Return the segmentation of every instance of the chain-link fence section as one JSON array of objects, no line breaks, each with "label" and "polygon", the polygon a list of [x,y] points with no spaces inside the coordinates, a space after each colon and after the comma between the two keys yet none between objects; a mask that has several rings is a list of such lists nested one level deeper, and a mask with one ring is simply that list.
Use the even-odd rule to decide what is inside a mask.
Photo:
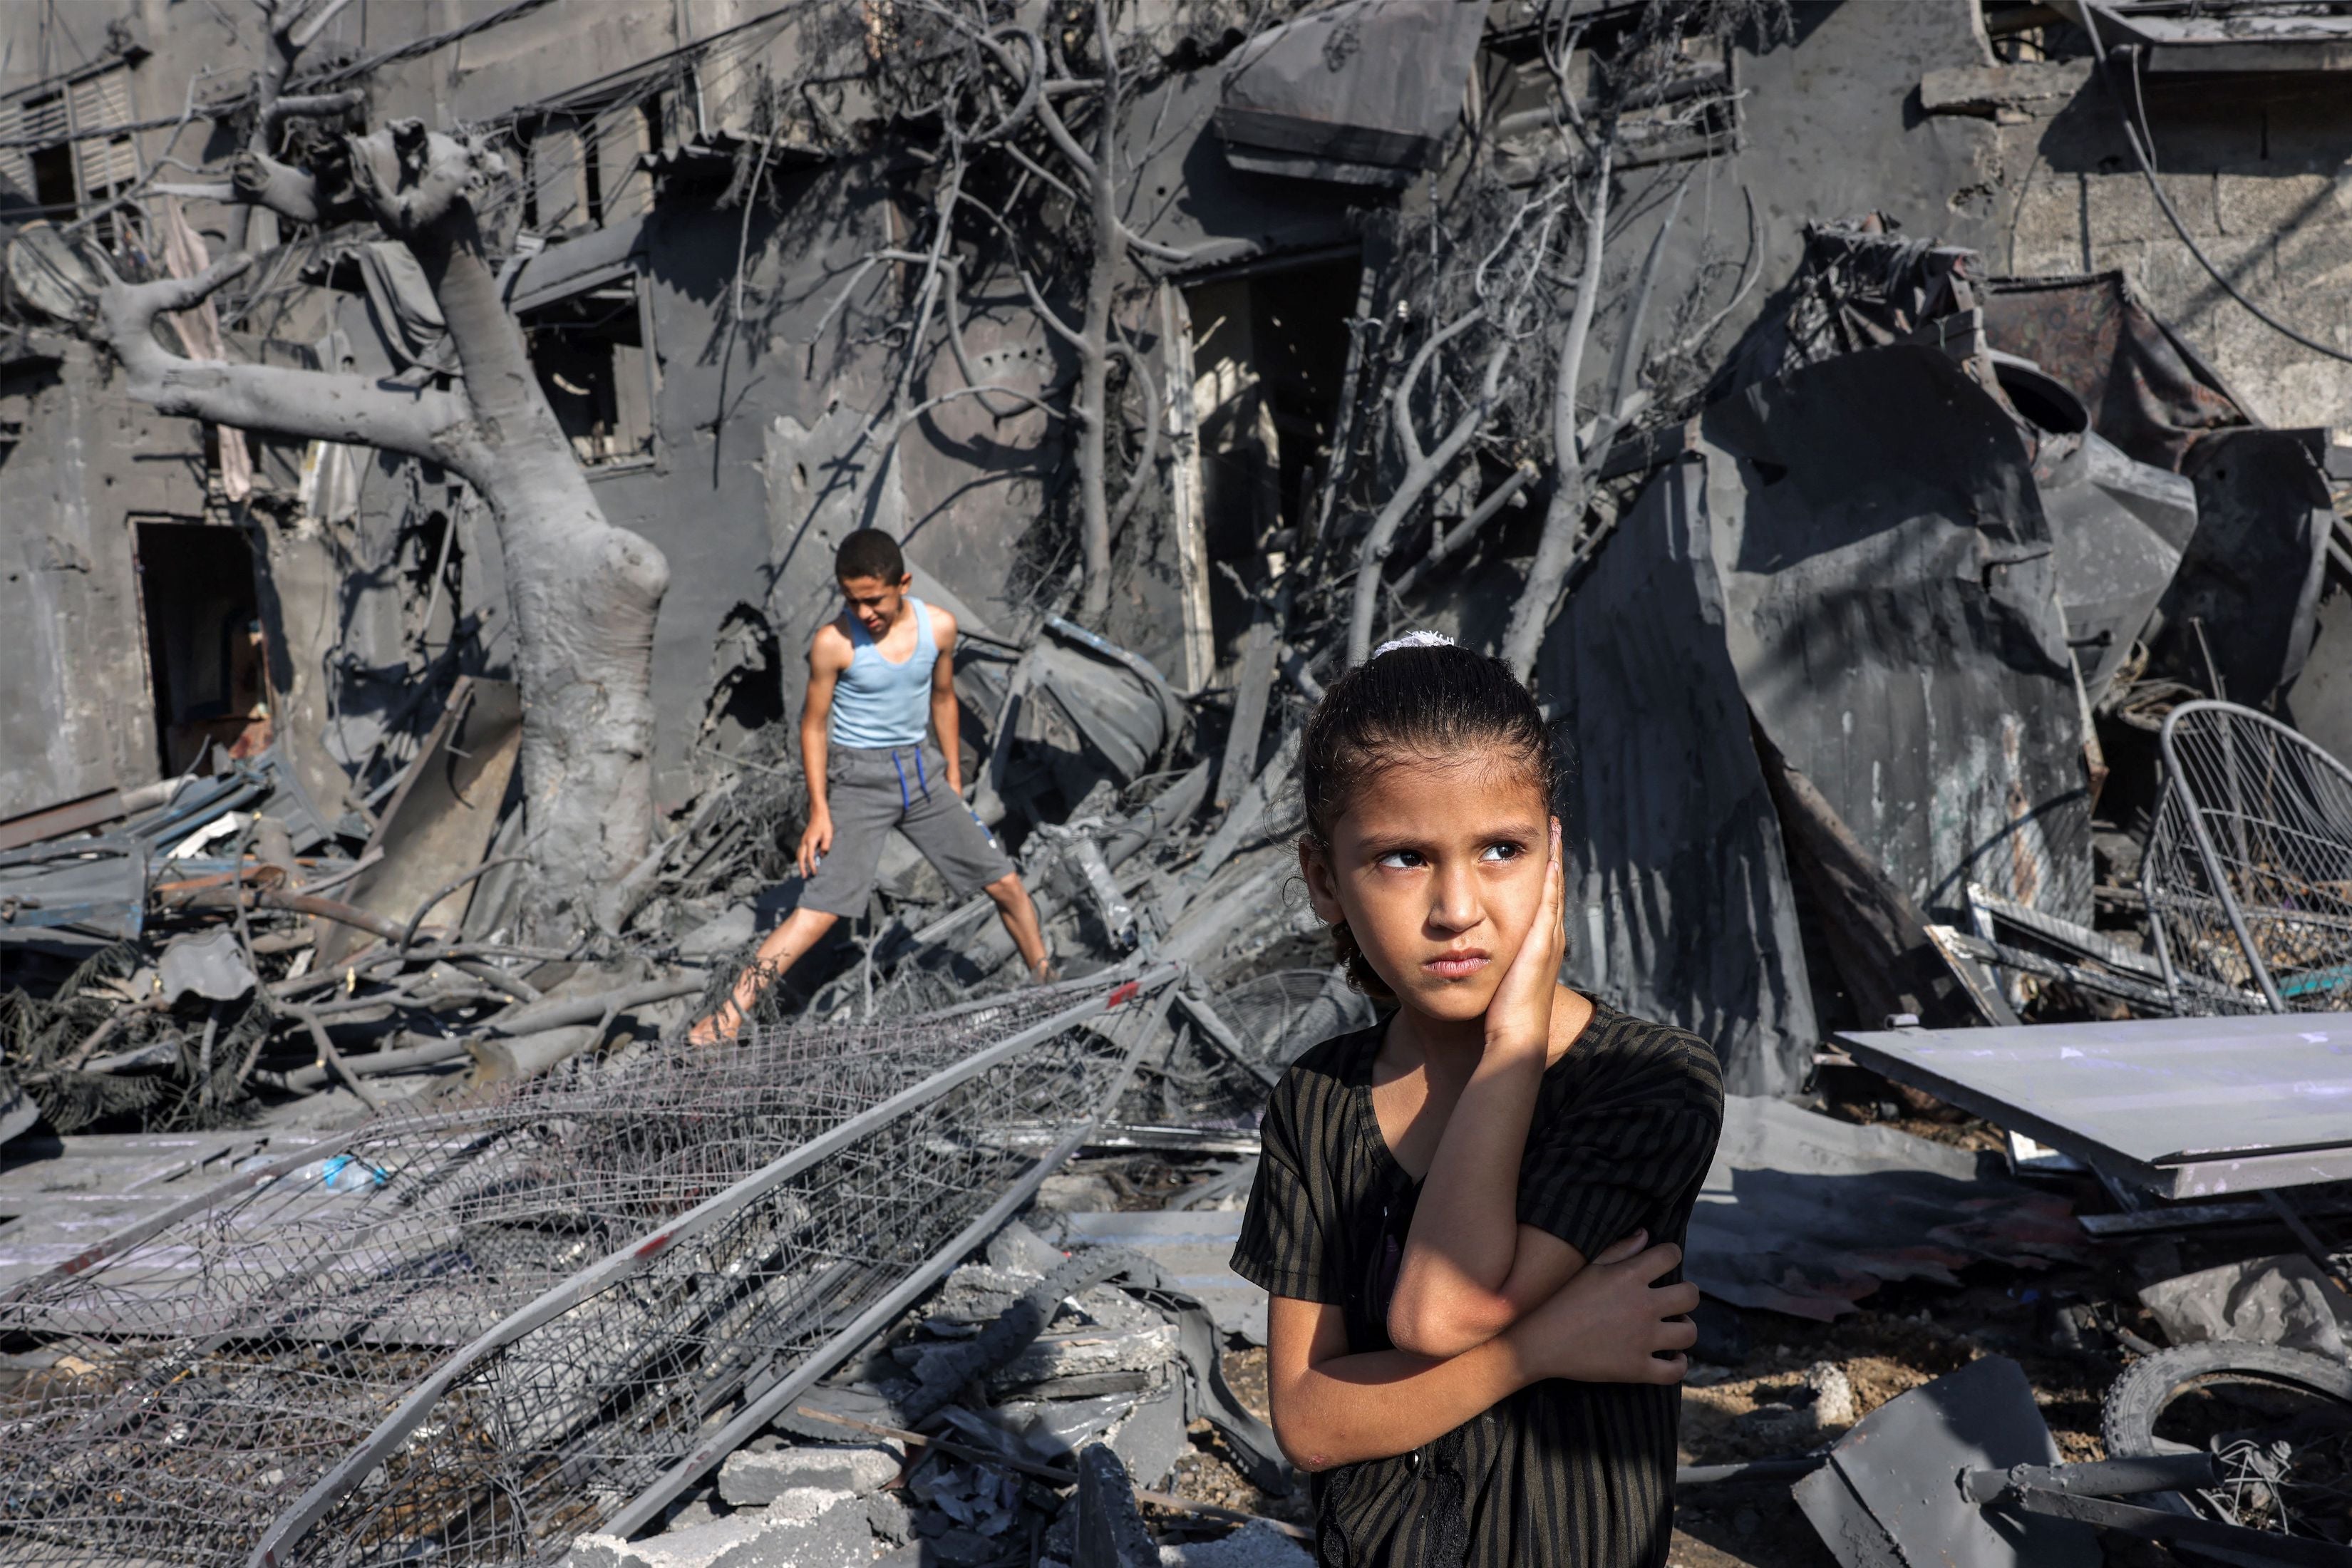
[{"label": "chain-link fence section", "polygon": [[1118,1095],[1142,1037],[1132,1003],[1172,976],[1165,967],[1141,978],[1106,977],[862,1027],[764,1029],[740,1049],[662,1050],[564,1070],[452,1110],[387,1110],[326,1153],[264,1165],[0,1300],[0,1332],[38,1334],[72,1351],[48,1376],[0,1396],[0,1558],[12,1563],[522,1563],[549,1560],[680,1471],[741,1411],[941,1259],[939,1254]]}]

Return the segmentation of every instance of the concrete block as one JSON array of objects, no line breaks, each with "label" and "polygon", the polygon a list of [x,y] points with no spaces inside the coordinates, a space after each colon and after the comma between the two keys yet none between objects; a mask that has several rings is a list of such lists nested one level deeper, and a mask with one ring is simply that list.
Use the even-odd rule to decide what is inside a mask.
[{"label": "concrete block", "polygon": [[1039,1282],[1043,1275],[1024,1269],[999,1268],[992,1263],[960,1266],[946,1278],[933,1301],[929,1317],[951,1322],[982,1323],[992,1321],[1016,1300]]},{"label": "concrete block", "polygon": [[[2086,177],[2084,187],[2084,212],[2094,245],[2168,236],[2174,232],[2137,166],[2113,174]],[[2158,174],[2166,194],[2189,232],[2201,238],[2221,234],[2216,176],[2209,173]]]},{"label": "concrete block", "polygon": [[1161,1568],[1312,1568],[1313,1559],[1302,1544],[1260,1520],[1221,1540],[1160,1547]]},{"label": "concrete block", "polygon": [[1102,1283],[1087,1289],[1067,1299],[1091,1327],[1104,1331],[1123,1332],[1152,1328],[1166,1321],[1158,1311],[1115,1286]]},{"label": "concrete block", "polygon": [[1015,1387],[1057,1379],[1109,1372],[1143,1372],[1154,1370],[1178,1355],[1178,1332],[1173,1325],[1163,1323],[1116,1332],[1087,1328],[1055,1331],[1041,1336],[989,1380],[992,1387]]},{"label": "concrete block", "polygon": [[2083,175],[2041,168],[2034,170],[2019,200],[2014,218],[2012,242],[2020,273],[2068,274],[2083,270],[2084,242],[2083,233]]},{"label": "concrete block", "polygon": [[2225,173],[2218,180],[2218,215],[2221,233],[2236,237],[2284,236],[2308,228],[2338,226],[2352,220],[2352,164],[2333,173],[2305,173],[2263,175]]},{"label": "concrete block", "polygon": [[872,1533],[864,1503],[845,1492],[803,1489],[782,1495],[764,1510],[746,1510],[718,1521],[633,1542],[603,1533],[578,1538],[564,1561],[565,1568],[865,1568],[873,1557]]},{"label": "concrete block", "polygon": [[1062,1251],[1018,1219],[1008,1222],[987,1244],[986,1254],[991,1266],[1009,1270],[1032,1272],[1039,1276],[1060,1266],[1064,1259]]},{"label": "concrete block", "polygon": [[1039,1207],[1064,1211],[1111,1209],[1116,1205],[1117,1195],[1106,1179],[1097,1174],[1058,1173],[1043,1179],[1035,1201]]},{"label": "concrete block", "polygon": [[878,1538],[894,1545],[903,1545],[912,1540],[914,1533],[912,1514],[905,1501],[894,1492],[877,1490],[865,1500],[868,1526]]},{"label": "concrete block", "polygon": [[765,1451],[738,1450],[721,1463],[718,1489],[722,1500],[733,1506],[768,1505],[785,1493],[803,1489],[844,1491],[861,1498],[880,1489],[896,1477],[904,1461],[901,1450],[894,1445],[808,1445],[778,1447]]},{"label": "concrete block", "polygon": [[1925,73],[1920,83],[1921,108],[1928,114],[1994,115],[2004,110],[2024,110],[2044,116],[2053,114],[2073,100],[2089,79],[2093,67],[2086,61],[1948,68]]}]

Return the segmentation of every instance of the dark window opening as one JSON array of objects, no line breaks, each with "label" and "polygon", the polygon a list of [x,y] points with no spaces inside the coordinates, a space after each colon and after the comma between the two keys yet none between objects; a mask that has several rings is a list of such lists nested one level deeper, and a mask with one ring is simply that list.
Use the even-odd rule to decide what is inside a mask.
[{"label": "dark window opening", "polygon": [[[54,222],[65,223],[104,205],[129,188],[138,176],[138,159],[131,137],[92,135],[128,124],[131,119],[129,70],[116,64],[84,77],[63,89],[0,107],[0,138],[12,144],[0,147],[0,186],[12,187]],[[108,214],[93,236],[100,243],[119,249],[128,237],[125,213]]]},{"label": "dark window opening", "polygon": [[584,203],[590,226],[601,227],[606,221],[606,207],[600,147],[583,139],[582,145],[582,174]]},{"label": "dark window opening", "polygon": [[656,455],[650,375],[635,279],[625,278],[520,314],[521,322],[533,365],[557,419],[583,466],[597,468],[648,461]]},{"label": "dark window opening", "polygon": [[[1204,544],[1209,561],[1228,563],[1247,582],[1266,582],[1299,556],[1312,527],[1349,348],[1348,320],[1357,299],[1360,265],[1353,258],[1202,283],[1188,292],[1195,342],[1195,404],[1200,429]],[[1220,663],[1234,658],[1251,619],[1249,606],[1223,573],[1212,571],[1211,612]]]},{"label": "dark window opening", "polygon": [[184,773],[217,743],[236,759],[255,755],[269,744],[272,721],[251,550],[243,532],[232,528],[185,523],[140,522],[135,525],[137,557],[161,761],[166,774]]},{"label": "dark window opening", "polygon": [[46,216],[56,222],[68,221],[79,213],[75,185],[72,151],[68,144],[35,149],[28,157],[32,181],[32,196]]}]

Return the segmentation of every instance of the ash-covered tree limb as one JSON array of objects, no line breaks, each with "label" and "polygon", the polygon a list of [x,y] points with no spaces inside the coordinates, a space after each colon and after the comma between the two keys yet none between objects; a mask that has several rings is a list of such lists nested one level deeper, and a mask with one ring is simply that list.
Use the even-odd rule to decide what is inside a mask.
[{"label": "ash-covered tree limb", "polygon": [[1360,547],[1349,630],[1348,664],[1361,664],[1370,655],[1383,569],[1400,527],[1417,508],[1428,490],[1450,468],[1481,429],[1496,404],[1501,379],[1515,345],[1507,332],[1496,332],[1476,395],[1469,398],[1433,449],[1424,450],[1414,420],[1411,400],[1429,366],[1446,344],[1485,320],[1484,310],[1474,309],[1432,333],[1420,348],[1392,395],[1392,423],[1406,460],[1405,472],[1369,529]]},{"label": "ash-covered tree limb", "polygon": [[194,277],[131,284],[112,279],[100,293],[100,329],[129,374],[131,392],[164,413],[287,437],[372,446],[467,469],[469,410],[462,395],[427,390],[407,391],[353,375],[190,359],[163,348],[152,328],[158,316],[193,308],[252,267],[252,257],[233,254]]}]

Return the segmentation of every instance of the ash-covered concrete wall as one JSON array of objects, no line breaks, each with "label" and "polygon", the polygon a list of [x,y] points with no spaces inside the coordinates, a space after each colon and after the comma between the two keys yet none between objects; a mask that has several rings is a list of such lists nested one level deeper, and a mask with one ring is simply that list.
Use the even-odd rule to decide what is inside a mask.
[{"label": "ash-covered concrete wall", "polygon": [[[2352,438],[2352,366],[2314,353],[2263,323],[2222,290],[2161,211],[2125,139],[2126,116],[2135,107],[2084,61],[1997,67],[1983,91],[2000,98],[1994,172],[2001,195],[1987,258],[2011,274],[2061,274],[2122,269],[2158,313],[2198,349],[2250,411],[2273,426],[2327,428],[2338,441]],[[2352,106],[2342,73],[2142,76],[2139,85],[2162,186],[2189,236],[2236,288],[2289,325],[2332,346],[2352,352]]]}]

